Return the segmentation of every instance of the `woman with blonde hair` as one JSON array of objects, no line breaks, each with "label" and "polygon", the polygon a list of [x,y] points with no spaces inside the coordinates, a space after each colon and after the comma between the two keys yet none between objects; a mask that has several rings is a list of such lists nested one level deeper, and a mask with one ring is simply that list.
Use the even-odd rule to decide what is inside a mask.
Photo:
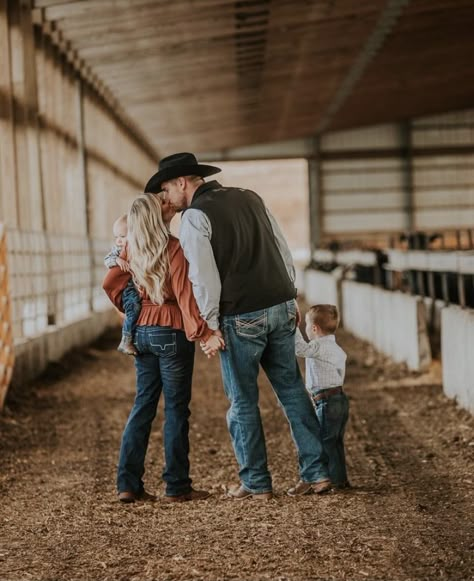
[{"label": "woman with blonde hair", "polygon": [[169,224],[175,213],[175,209],[158,194],[140,195],[133,203],[128,216],[128,238],[127,257],[131,272],[124,272],[118,267],[111,268],[104,279],[103,288],[115,306],[122,310],[122,294],[131,276],[142,297],[142,307],[136,328],[135,345],[138,353],[135,359],[136,373],[136,397],[122,436],[117,477],[117,487],[120,501],[129,503],[138,500],[156,500],[155,496],[145,492],[143,481],[145,457],[152,425],[161,393],[165,399],[164,447],[165,465],[162,476],[166,484],[165,501],[174,502],[204,499],[209,492],[192,489],[189,474],[189,408],[194,358],[194,342],[199,340],[214,352],[223,347],[223,341],[212,332],[200,316],[188,276],[188,266],[178,240],[169,231]]}]

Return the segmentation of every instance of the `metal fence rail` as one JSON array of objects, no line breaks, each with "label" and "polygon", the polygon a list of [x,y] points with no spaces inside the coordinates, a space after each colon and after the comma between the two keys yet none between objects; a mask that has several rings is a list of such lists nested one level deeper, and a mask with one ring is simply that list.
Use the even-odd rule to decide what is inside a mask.
[{"label": "metal fence rail", "polygon": [[105,272],[103,259],[110,249],[110,240],[90,239],[84,236],[74,236],[6,229],[0,223],[0,411],[3,406],[8,388],[12,380],[16,383],[22,383],[37,376],[51,361],[56,361],[69,350],[94,340],[115,320],[113,310],[102,288],[102,282]]},{"label": "metal fence rail", "polygon": [[14,336],[16,342],[36,336],[54,327],[66,324],[84,317],[92,313],[109,308],[110,304],[103,292],[101,284],[105,272],[103,258],[109,250],[110,241],[98,239],[91,240],[86,237],[48,234],[43,232],[27,232],[13,229],[7,231],[8,241],[8,260]]}]

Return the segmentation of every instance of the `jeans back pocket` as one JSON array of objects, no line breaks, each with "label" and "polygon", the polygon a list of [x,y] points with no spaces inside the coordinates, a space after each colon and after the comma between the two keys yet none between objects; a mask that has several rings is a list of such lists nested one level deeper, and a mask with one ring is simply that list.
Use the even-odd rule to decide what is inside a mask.
[{"label": "jeans back pocket", "polygon": [[176,355],[177,351],[177,346],[176,333],[168,331],[162,331],[158,332],[148,332],[148,343],[150,352],[161,357],[170,357]]},{"label": "jeans back pocket", "polygon": [[267,333],[268,317],[266,310],[253,313],[248,313],[235,316],[236,332],[239,336],[252,338],[260,336]]}]

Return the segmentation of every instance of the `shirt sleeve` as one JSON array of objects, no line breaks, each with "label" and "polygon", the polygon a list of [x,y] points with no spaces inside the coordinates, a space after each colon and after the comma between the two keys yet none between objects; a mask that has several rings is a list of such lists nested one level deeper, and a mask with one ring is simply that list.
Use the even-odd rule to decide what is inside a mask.
[{"label": "shirt sleeve", "polygon": [[201,316],[193,294],[193,288],[188,276],[188,266],[182,248],[177,244],[175,249],[170,256],[170,275],[171,285],[183,318],[184,329],[188,340],[192,341],[201,340],[205,341],[213,334]]},{"label": "shirt sleeve", "polygon": [[129,281],[131,278],[131,273],[122,271],[118,266],[109,269],[105,277],[102,285],[105,292],[113,304],[117,308],[122,312],[124,312],[122,304],[122,294]]},{"label": "shirt sleeve", "polygon": [[298,327],[295,334],[295,349],[297,357],[310,358],[316,358],[318,355],[320,350],[320,346],[319,342],[314,340],[307,342],[303,337]]},{"label": "shirt sleeve", "polygon": [[209,220],[203,211],[188,208],[183,215],[180,230],[180,242],[186,258],[189,264],[189,278],[191,282],[194,295],[201,315],[211,329],[216,331],[219,327],[219,307],[221,292],[221,282],[211,244],[212,229]]},{"label": "shirt sleeve", "polygon": [[285,238],[277,222],[271,213],[268,208],[265,208],[274,234],[276,243],[286,268],[289,276],[290,280],[294,283],[296,279],[295,269],[292,255]]},{"label": "shirt sleeve", "polygon": [[113,266],[117,266],[117,258],[119,257],[121,250],[118,246],[114,246],[111,250],[105,257],[104,259],[104,263],[107,268],[112,268]]}]

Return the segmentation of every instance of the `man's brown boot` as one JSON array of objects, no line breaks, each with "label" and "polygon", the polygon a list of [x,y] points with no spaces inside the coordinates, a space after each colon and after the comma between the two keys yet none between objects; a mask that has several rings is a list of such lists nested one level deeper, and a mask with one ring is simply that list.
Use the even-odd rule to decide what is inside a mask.
[{"label": "man's brown boot", "polygon": [[129,491],[123,491],[118,494],[120,502],[127,503],[133,503],[137,501],[150,502],[154,502],[158,499],[156,496],[145,491],[136,494],[136,493]]},{"label": "man's brown boot", "polygon": [[300,480],[296,485],[288,490],[287,493],[290,496],[298,496],[311,494],[313,493],[313,489],[311,483],[305,482]]},{"label": "man's brown boot", "polygon": [[331,481],[327,479],[314,483],[310,483],[306,482],[300,480],[296,485],[288,490],[287,493],[290,496],[297,496],[306,495],[314,493],[318,494],[322,494],[331,490],[332,486]]},{"label": "man's brown boot", "polygon": [[312,484],[313,491],[317,494],[322,494],[328,492],[332,489],[332,485],[330,479],[325,479],[327,480],[320,481]]},{"label": "man's brown boot", "polygon": [[163,501],[170,503],[175,503],[191,501],[195,501],[207,499],[210,495],[209,491],[191,489],[191,491],[180,495],[172,496],[167,496],[163,497]]}]

